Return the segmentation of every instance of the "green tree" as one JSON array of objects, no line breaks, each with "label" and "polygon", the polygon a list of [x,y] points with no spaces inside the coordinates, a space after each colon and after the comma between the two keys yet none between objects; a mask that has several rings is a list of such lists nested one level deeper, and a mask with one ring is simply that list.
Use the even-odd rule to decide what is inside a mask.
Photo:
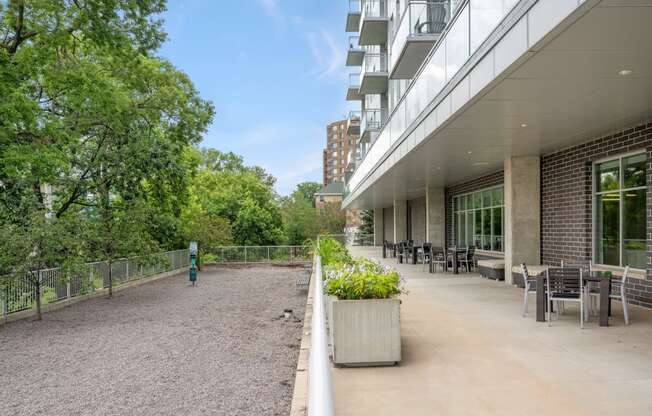
[{"label": "green tree", "polygon": [[360,214],[361,220],[361,224],[359,228],[360,233],[364,235],[374,235],[374,210],[362,210]]},{"label": "green tree", "polygon": [[322,188],[321,184],[314,182],[304,182],[297,185],[297,189],[294,192],[294,194],[298,193],[306,200],[311,202],[312,206],[315,207],[315,194]]},{"label": "green tree", "polygon": [[306,198],[302,192],[295,191],[292,195],[282,200],[281,205],[281,210],[283,214],[284,224],[284,231],[288,244],[293,245],[301,245],[308,239],[314,240],[320,231],[319,214],[313,205],[312,201]]}]

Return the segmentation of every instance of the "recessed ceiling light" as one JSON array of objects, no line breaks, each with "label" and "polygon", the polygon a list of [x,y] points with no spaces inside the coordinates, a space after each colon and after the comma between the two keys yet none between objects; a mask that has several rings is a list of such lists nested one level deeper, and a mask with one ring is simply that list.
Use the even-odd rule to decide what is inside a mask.
[{"label": "recessed ceiling light", "polygon": [[522,123],[521,126],[523,128],[528,127],[528,124],[526,123]]},{"label": "recessed ceiling light", "polygon": [[481,162],[475,162],[471,165],[474,166],[485,166],[490,164],[488,162],[484,162],[480,161]]},{"label": "recessed ceiling light", "polygon": [[627,76],[632,74],[634,72],[630,69],[624,69],[620,71],[617,73],[621,76]]},{"label": "recessed ceiling light", "polygon": [[438,165],[437,170],[441,170],[441,166],[440,168]]},{"label": "recessed ceiling light", "polygon": [[466,154],[472,154],[472,151],[470,150],[466,152],[468,153]]}]

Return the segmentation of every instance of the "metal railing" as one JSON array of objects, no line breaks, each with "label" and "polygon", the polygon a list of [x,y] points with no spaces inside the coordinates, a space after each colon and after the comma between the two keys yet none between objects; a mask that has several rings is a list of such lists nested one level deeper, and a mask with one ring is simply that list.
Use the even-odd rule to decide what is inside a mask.
[{"label": "metal railing", "polygon": [[359,45],[359,38],[358,34],[353,36],[349,36],[348,41],[348,47],[349,51],[366,51],[363,47]]},{"label": "metal railing", "polygon": [[334,416],[334,405],[332,392],[331,375],[325,319],[321,261],[320,256],[315,256],[314,263],[314,279],[313,308],[311,334],[311,347],[309,359],[309,375],[308,416]]},{"label": "metal railing", "polygon": [[349,74],[349,88],[359,90],[360,86],[360,73],[353,73]]},{"label": "metal railing", "polygon": [[361,0],[349,0],[349,13],[360,13],[361,11]]},{"label": "metal railing", "polygon": [[361,133],[364,134],[368,130],[379,130],[382,126],[387,116],[387,110],[379,109],[368,109],[364,110],[362,119],[361,124]]},{"label": "metal railing", "polygon": [[307,246],[287,245],[285,246],[228,246],[216,247],[203,256],[203,261],[214,263],[282,263],[307,262],[311,261],[311,249]]},{"label": "metal railing", "polygon": [[362,64],[361,75],[362,77],[368,74],[386,73],[388,69],[388,62],[386,53],[366,53],[363,60]]},{"label": "metal railing", "polygon": [[363,0],[362,6],[361,17],[362,19],[369,18],[378,18],[387,17],[387,4],[385,0]]},{"label": "metal railing", "polygon": [[[45,305],[56,302],[87,294],[99,289],[108,288],[109,282],[109,264],[105,261],[86,264],[85,271],[68,277],[61,269],[57,268],[46,269],[33,272],[32,276],[26,275],[21,278],[9,278],[3,279],[4,283],[0,285],[0,301],[4,320],[10,314],[33,308],[36,304],[36,288],[32,281],[39,278],[42,304]],[[183,268],[189,266],[189,253],[187,249],[161,253],[156,255],[114,260],[111,265],[113,287],[127,282],[144,278],[152,275]]]},{"label": "metal railing", "polygon": [[357,232],[349,232],[341,234],[334,234],[322,236],[318,238],[326,237],[335,239],[346,245],[351,246],[374,246],[374,234],[365,234]]}]

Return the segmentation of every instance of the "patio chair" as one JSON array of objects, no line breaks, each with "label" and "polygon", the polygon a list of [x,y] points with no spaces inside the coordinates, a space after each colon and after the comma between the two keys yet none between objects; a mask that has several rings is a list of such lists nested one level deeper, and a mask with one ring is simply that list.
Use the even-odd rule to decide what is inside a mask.
[{"label": "patio chair", "polygon": [[[580,309],[580,328],[583,328],[585,307],[584,303],[585,293],[583,285],[583,272],[582,268],[559,267],[561,268],[549,268],[547,271],[546,288],[547,304],[551,306],[551,302],[555,302],[562,304],[567,301],[579,303]],[[548,321],[548,325],[551,326],[551,308],[549,308],[547,313]],[[559,305],[556,310],[559,311]]]},{"label": "patio chair", "polygon": [[422,34],[436,34],[438,35],[442,33],[446,27],[447,23],[448,10],[448,6],[447,2],[436,2],[428,5],[428,21],[423,22],[417,21],[415,25],[415,33]]},{"label": "patio chair", "polygon": [[[625,325],[629,325],[629,316],[627,302],[626,289],[625,291],[630,265],[626,266],[620,279],[616,279],[612,278],[611,283],[611,289],[610,298],[621,302],[622,304]],[[599,286],[593,282],[589,282],[586,288],[586,293],[588,297],[589,310],[598,311],[598,306],[600,294]]]},{"label": "patio chair", "polygon": [[536,293],[536,278],[530,277],[527,267],[525,263],[521,263],[521,269],[523,277],[524,285],[523,313],[523,317],[525,318],[527,314],[528,301],[528,297],[529,293]]},{"label": "patio chair", "polygon": [[445,270],[447,261],[445,252],[443,248],[444,247],[433,247],[432,250],[432,262],[434,266],[434,270],[436,273],[437,269],[437,266],[441,266],[442,272]]},{"label": "patio chair", "polygon": [[420,263],[419,262],[423,264],[423,268],[424,270],[427,263],[429,265],[432,264],[432,244],[430,243],[425,243],[421,246],[421,250],[418,254],[417,262]]},{"label": "patio chair", "polygon": [[408,247],[407,242],[403,241],[400,242],[396,244],[396,255],[397,263],[405,262],[409,257],[408,251]]},{"label": "patio chair", "polygon": [[469,272],[474,268],[475,264],[475,247],[471,246],[467,247],[466,251],[461,259],[460,259],[458,254],[458,257],[459,263],[465,267],[467,273],[468,272]]}]

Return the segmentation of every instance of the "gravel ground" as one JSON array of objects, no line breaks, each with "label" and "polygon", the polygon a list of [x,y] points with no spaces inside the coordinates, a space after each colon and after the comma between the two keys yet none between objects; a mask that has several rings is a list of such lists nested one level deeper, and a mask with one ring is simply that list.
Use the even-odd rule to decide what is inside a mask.
[{"label": "gravel ground", "polygon": [[[261,266],[245,268],[218,268],[200,273],[199,286],[189,287],[185,273],[117,293],[112,300],[97,298],[45,315],[43,322],[23,321],[0,327],[0,415],[289,415],[306,298],[304,292],[296,291],[297,276],[308,271],[303,268]],[[280,319],[285,308],[293,309],[296,319]]]}]

